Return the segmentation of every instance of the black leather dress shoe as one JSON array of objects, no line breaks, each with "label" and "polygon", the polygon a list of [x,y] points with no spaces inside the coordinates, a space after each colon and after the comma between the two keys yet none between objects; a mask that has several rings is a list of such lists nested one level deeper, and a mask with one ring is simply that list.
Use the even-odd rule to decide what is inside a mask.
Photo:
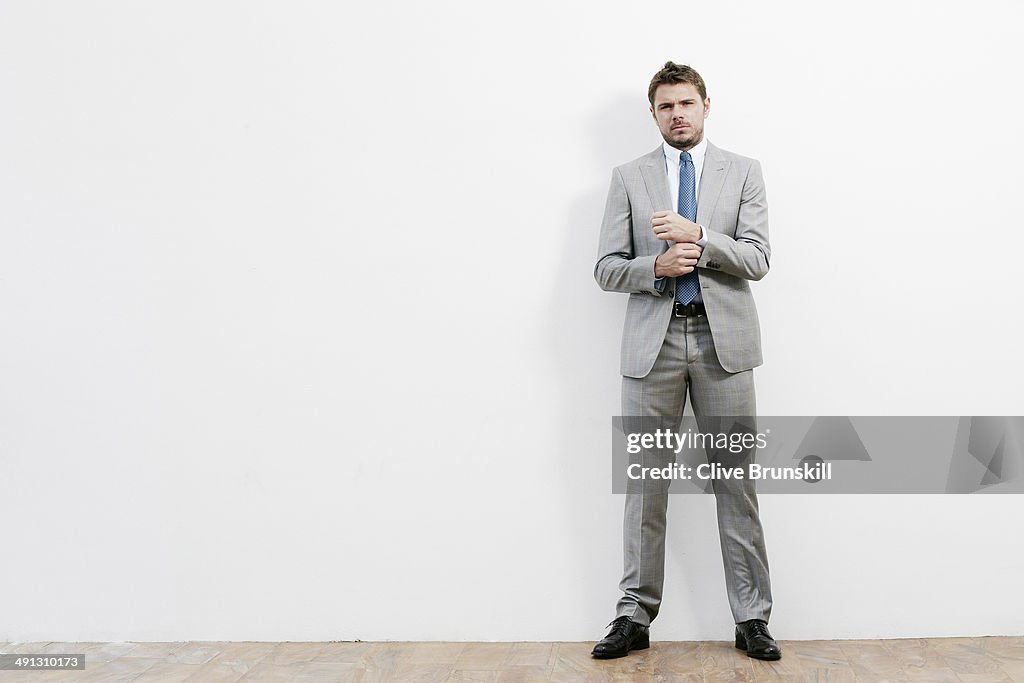
[{"label": "black leather dress shoe", "polygon": [[745,650],[748,657],[766,660],[777,660],[781,658],[781,650],[769,632],[765,621],[758,619],[752,619],[736,625],[735,645],[737,649]]},{"label": "black leather dress shoe", "polygon": [[592,652],[593,658],[604,659],[617,658],[625,656],[632,650],[648,649],[650,645],[648,628],[632,621],[628,617],[622,616],[611,622],[609,633],[600,641],[595,646]]}]

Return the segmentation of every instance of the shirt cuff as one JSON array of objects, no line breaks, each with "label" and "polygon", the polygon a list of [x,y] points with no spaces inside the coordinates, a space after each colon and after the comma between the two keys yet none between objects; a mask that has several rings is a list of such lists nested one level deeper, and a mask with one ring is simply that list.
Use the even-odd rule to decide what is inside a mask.
[{"label": "shirt cuff", "polygon": [[703,225],[699,225],[701,232],[701,236],[699,240],[695,244],[703,248],[707,243],[707,234],[705,229]]}]

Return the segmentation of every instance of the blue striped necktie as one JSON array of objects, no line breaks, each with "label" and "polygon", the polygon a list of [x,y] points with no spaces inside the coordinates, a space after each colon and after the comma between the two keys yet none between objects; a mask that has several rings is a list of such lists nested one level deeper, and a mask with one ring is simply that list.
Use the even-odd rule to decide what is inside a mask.
[{"label": "blue striped necktie", "polygon": [[[697,203],[695,188],[695,170],[690,153],[685,151],[680,153],[679,170],[678,213],[683,217],[696,223]],[[699,291],[699,282],[696,267],[691,273],[676,277],[675,294],[675,300],[683,304],[689,304],[695,299]]]}]

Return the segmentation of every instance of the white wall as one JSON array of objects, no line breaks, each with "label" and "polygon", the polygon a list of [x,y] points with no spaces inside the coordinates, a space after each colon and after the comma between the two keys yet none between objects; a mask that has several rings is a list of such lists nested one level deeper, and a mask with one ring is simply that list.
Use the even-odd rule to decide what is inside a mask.
[{"label": "white wall", "polygon": [[[708,139],[763,162],[771,211],[773,271],[756,286],[768,361],[756,374],[763,415],[1023,415],[1019,313],[1021,110],[1020,3],[818,3],[484,4],[397,0],[360,6],[323,2],[7,2],[0,6],[0,515],[2,525],[0,639],[583,640],[601,636],[618,593],[622,498],[610,495],[608,418],[618,412],[618,346],[625,296],[601,293],[591,274],[610,168],[654,148],[660,139],[646,109],[646,82],[667,58],[692,64],[704,74],[712,101]],[[1024,634],[1019,598],[1021,497],[995,496],[761,496],[775,595],[773,632],[785,639]],[[660,639],[728,639],[731,630],[711,497],[681,496],[672,501],[667,596],[654,636]]]}]

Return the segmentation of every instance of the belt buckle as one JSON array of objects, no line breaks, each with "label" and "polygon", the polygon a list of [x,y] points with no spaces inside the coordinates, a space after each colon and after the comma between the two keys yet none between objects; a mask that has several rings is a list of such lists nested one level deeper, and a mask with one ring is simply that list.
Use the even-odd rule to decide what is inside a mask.
[{"label": "belt buckle", "polygon": [[685,317],[700,317],[698,310],[698,305],[695,303],[683,304],[677,301],[674,301],[674,317],[680,318]]}]

